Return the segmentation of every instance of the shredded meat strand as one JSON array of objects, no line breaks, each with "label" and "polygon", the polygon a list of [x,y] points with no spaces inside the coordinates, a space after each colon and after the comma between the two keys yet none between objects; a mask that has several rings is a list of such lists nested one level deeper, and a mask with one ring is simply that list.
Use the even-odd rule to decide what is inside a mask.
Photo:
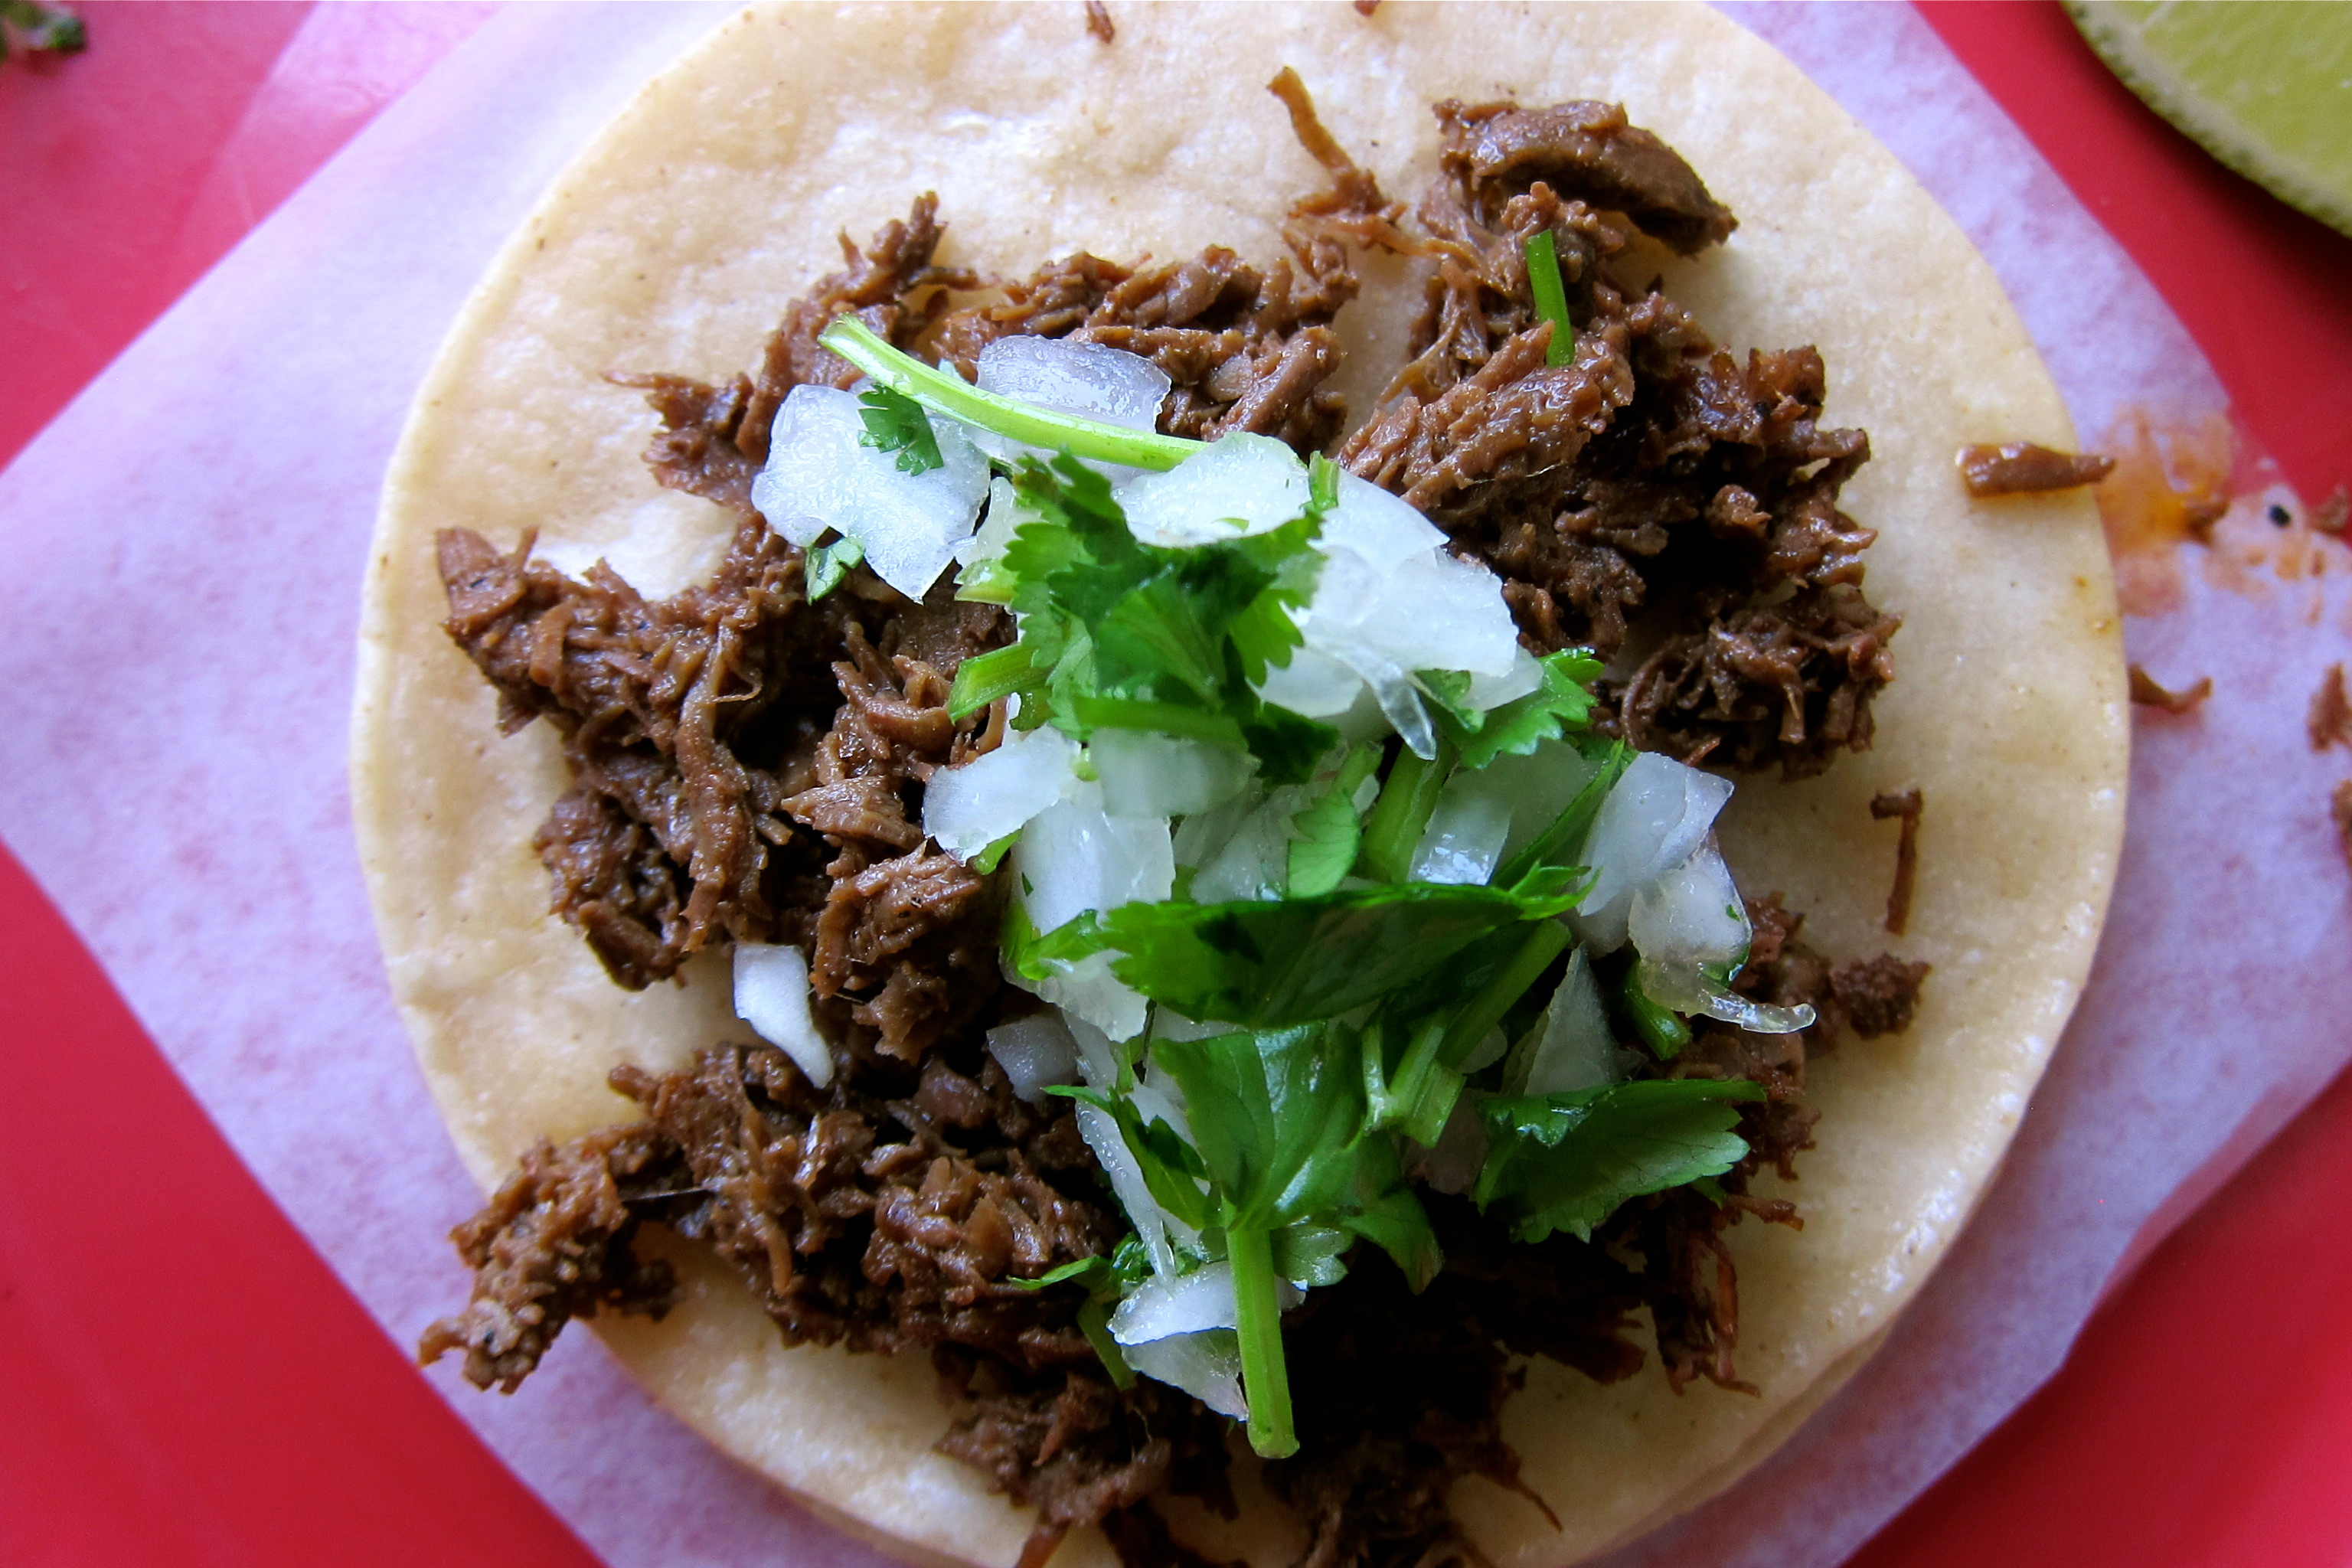
[{"label": "shredded meat strand", "polygon": [[2064,453],[2028,442],[1996,446],[1973,445],[1961,447],[1956,459],[1968,492],[1972,498],[1986,499],[2018,494],[2051,492],[2098,483],[2114,468],[2115,459],[2102,455]]},{"label": "shredded meat strand", "polygon": [[1905,791],[1882,793],[1874,796],[1869,805],[1874,820],[1901,819],[1895,871],[1886,908],[1884,927],[1891,935],[1906,934],[1916,877],[1918,835],[1924,810],[1924,795],[1916,785]]}]

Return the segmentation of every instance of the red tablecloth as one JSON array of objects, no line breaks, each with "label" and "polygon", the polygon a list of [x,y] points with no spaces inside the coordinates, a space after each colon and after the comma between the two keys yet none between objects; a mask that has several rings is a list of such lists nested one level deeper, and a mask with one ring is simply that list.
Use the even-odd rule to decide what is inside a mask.
[{"label": "red tablecloth", "polygon": [[[0,1559],[11,1564],[579,1563],[590,1555],[478,1442],[383,1336],[237,1163],[40,893],[0,850],[0,1052],[9,1089],[0,1138]],[[2335,1327],[2352,1256],[2336,1238],[2335,1195],[2352,1176],[2352,1080],[2341,1081],[2167,1242],[2091,1325],[2064,1373],[1861,1554],[1876,1568],[2021,1557],[2030,1562],[2321,1564],[2352,1556],[2352,1360]],[[483,7],[448,7],[431,26],[392,27],[360,90],[306,100],[280,68],[306,5],[86,6],[96,45],[86,57],[0,69],[0,459],[3,463],[186,286],[478,19]],[[2352,246],[2215,166],[2107,79],[2053,5],[1933,6],[1927,18],[2164,291],[2231,391],[2242,426],[2312,500],[2352,476]]]}]

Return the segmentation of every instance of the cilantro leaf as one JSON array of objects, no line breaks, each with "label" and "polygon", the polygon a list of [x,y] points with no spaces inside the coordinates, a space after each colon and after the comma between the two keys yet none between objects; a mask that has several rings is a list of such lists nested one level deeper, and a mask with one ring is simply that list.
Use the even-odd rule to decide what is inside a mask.
[{"label": "cilantro leaf", "polygon": [[1345,1197],[1353,1174],[1352,1163],[1339,1158],[1354,1142],[1362,1124],[1361,1079],[1323,1050],[1326,1030],[1318,1025],[1255,1034],[1236,1033],[1192,1041],[1156,1041],[1152,1055],[1181,1088],[1200,1158],[1223,1198],[1222,1224],[1271,1228],[1306,1218]]},{"label": "cilantro leaf", "polygon": [[[1255,754],[1269,785],[1305,782],[1339,737],[1331,727],[1262,702],[1254,689],[1269,663],[1286,661],[1300,638],[1292,616],[1311,595],[1319,559],[1309,547],[1322,526],[1318,509],[1264,534],[1186,549],[1160,548],[1136,541],[1103,476],[1064,455],[1046,464],[1025,458],[1011,482],[1025,520],[998,556],[992,584],[1008,580],[1030,674],[1021,722],[1025,729],[1047,718],[1082,742],[1097,721],[1150,729],[1136,716],[1153,707],[1174,726],[1167,731],[1242,745]],[[980,697],[979,676],[961,677],[950,707]]]},{"label": "cilantro leaf", "polygon": [[897,469],[910,475],[920,475],[944,467],[934,430],[921,404],[885,385],[874,385],[859,395],[860,417],[864,429],[860,445],[897,454]]},{"label": "cilantro leaf", "polygon": [[1542,1097],[1493,1097],[1478,1106],[1490,1149],[1472,1195],[1482,1210],[1499,1209],[1518,1241],[1533,1244],[1561,1229],[1585,1239],[1626,1200],[1726,1173],[1748,1152],[1737,1131],[1738,1102],[1765,1100],[1763,1088],[1748,1080],[1643,1080]]},{"label": "cilantro leaf", "polygon": [[812,603],[822,599],[845,578],[850,571],[864,559],[863,547],[856,539],[845,537],[836,537],[833,543],[810,546],[804,555],[804,578],[807,600]]},{"label": "cilantro leaf", "polygon": [[1366,1138],[1362,1079],[1351,1068],[1343,1026],[1307,1026],[1153,1044],[1153,1056],[1181,1089],[1202,1168],[1213,1186],[1234,1288],[1236,1321],[1253,1447],[1268,1458],[1297,1450],[1279,1320],[1279,1279],[1336,1279],[1343,1242],[1334,1232],[1377,1234],[1395,1243],[1409,1276],[1423,1283],[1433,1268],[1435,1239],[1396,1165],[1393,1148],[1385,1138]]},{"label": "cilantro leaf", "polygon": [[1251,752],[1260,760],[1262,781],[1271,787],[1304,783],[1311,778],[1316,763],[1339,741],[1339,731],[1333,726],[1307,718],[1276,705],[1258,702],[1251,716],[1241,721],[1241,729]]},{"label": "cilantro leaf", "polygon": [[1379,763],[1381,749],[1367,742],[1350,752],[1338,773],[1310,803],[1291,818],[1298,836],[1287,848],[1286,891],[1293,898],[1318,897],[1335,890],[1355,865],[1362,839],[1360,815],[1355,797]]},{"label": "cilantro leaf", "polygon": [[[1570,648],[1540,658],[1542,683],[1538,689],[1475,717],[1475,724],[1465,724],[1458,711],[1443,701],[1435,702],[1439,725],[1456,747],[1462,766],[1482,770],[1501,754],[1531,754],[1540,742],[1587,727],[1592,699],[1589,684],[1601,673],[1601,662],[1584,650]],[[1425,693],[1435,672],[1425,672],[1421,678]]]},{"label": "cilantro leaf", "polygon": [[1073,962],[1106,949],[1119,952],[1111,968],[1122,981],[1189,1017],[1223,1019],[1255,1027],[1276,1027],[1334,1017],[1423,975],[1482,936],[1502,926],[1558,914],[1574,903],[1574,892],[1538,887],[1527,892],[1484,886],[1406,883],[1337,891],[1315,898],[1200,905],[1186,902],[1131,903],[1106,914],[1090,911],[1025,946],[1019,973],[1042,979],[1050,962]]}]

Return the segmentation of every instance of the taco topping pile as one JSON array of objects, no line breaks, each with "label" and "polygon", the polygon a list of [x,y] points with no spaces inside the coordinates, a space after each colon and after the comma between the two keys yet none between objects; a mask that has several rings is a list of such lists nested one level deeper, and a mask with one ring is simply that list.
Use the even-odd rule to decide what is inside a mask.
[{"label": "taco topping pile", "polygon": [[[581,577],[457,530],[439,541],[451,633],[499,692],[502,728],[553,723],[573,776],[536,839],[562,914],[625,987],[671,978],[698,952],[730,953],[737,1012],[764,1045],[709,1044],[683,1072],[614,1071],[643,1119],[536,1151],[456,1240],[478,1276],[473,1301],[422,1345],[511,1391],[572,1316],[666,1310],[677,1286],[642,1233],[660,1225],[730,1263],[791,1342],[930,1353],[961,1411],[940,1446],[1040,1516],[1024,1562],[1034,1568],[1073,1526],[1100,1524],[1130,1566],[1198,1563],[1151,1503],[1170,1492],[1233,1512],[1227,1433],[1238,1423],[1324,1565],[1477,1560],[1448,1511],[1453,1481],[1475,1473],[1526,1493],[1498,1419],[1520,1356],[1547,1356],[1603,1382],[1635,1373],[1634,1314],[1645,1311],[1666,1377],[1738,1389],[1736,1279],[1721,1232],[1745,1215],[1799,1223],[1748,1183],[1811,1145],[1807,1051],[1907,1026],[1926,967],[1882,957],[1837,968],[1801,941],[1801,916],[1737,887],[1711,831],[1734,786],[1712,767],[1805,776],[1866,745],[1895,625],[1861,590],[1869,531],[1836,508],[1867,439],[1820,425],[1825,371],[1810,348],[1734,359],[1635,268],[1633,230],[1694,255],[1735,227],[1686,163],[1610,104],[1440,106],[1441,175],[1412,217],[1333,143],[1289,71],[1274,84],[1333,187],[1293,208],[1286,258],[1261,269],[1226,251],[1133,270],[1083,254],[1009,282],[935,263],[941,231],[929,195],[786,313],[757,373],[722,386],[636,376],[662,417],[655,474],[737,514],[726,562],[708,584],[649,602],[601,562]],[[1368,246],[1423,265],[1428,308],[1380,408],[1341,445],[1333,326]]]}]

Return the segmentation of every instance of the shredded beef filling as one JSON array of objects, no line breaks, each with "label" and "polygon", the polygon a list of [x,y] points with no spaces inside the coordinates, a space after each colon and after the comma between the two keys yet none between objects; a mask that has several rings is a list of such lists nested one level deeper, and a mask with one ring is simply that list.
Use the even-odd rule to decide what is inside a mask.
[{"label": "shredded beef filling", "polygon": [[[1273,84],[1332,187],[1293,208],[1283,258],[1262,269],[1221,248],[1141,268],[1078,254],[1008,280],[939,265],[937,201],[927,194],[786,311],[756,372],[716,386],[669,374],[634,375],[662,424],[646,458],[660,482],[730,508],[738,529],[713,582],[650,602],[602,563],[581,580],[458,530],[438,541],[452,636],[498,691],[502,731],[543,718],[560,732],[572,781],[536,837],[556,908],[626,988],[673,978],[692,955],[745,940],[802,946],[837,1073],[820,1091],[777,1049],[716,1045],[677,1073],[614,1072],[644,1120],[539,1149],[455,1239],[477,1279],[468,1307],[425,1333],[425,1359],[459,1351],[471,1382],[513,1390],[572,1317],[667,1310],[677,1288],[669,1264],[638,1250],[648,1223],[708,1247],[751,1289],[789,1342],[929,1352],[958,1409],[940,1446],[1039,1516],[1023,1565],[1036,1568],[1071,1528],[1100,1524],[1129,1568],[1208,1568],[1151,1506],[1165,1492],[1232,1514],[1223,1418],[1150,1379],[1117,1390],[1078,1327],[1079,1289],[1014,1284],[1112,1248],[1127,1227],[1066,1102],[1024,1103],[981,1047],[983,1029],[1026,1004],[999,985],[997,895],[920,831],[923,783],[1002,741],[1003,707],[951,721],[945,697],[961,660],[1010,640],[1008,618],[940,587],[916,605],[860,567],[818,603],[806,600],[802,552],[769,530],[748,499],[776,410],[794,385],[848,385],[857,374],[815,341],[830,320],[853,311],[891,343],[971,374],[985,344],[1012,333],[1071,338],[1146,355],[1174,382],[1160,426],[1188,437],[1251,430],[1319,449],[1339,434],[1333,317],[1358,291],[1349,247],[1380,246],[1428,267],[1427,310],[1383,406],[1339,451],[1350,469],[1406,497],[1500,575],[1525,642],[1538,651],[1589,645],[1614,662],[1601,690],[1603,728],[1681,760],[1804,776],[1867,744],[1895,622],[1863,596],[1861,556],[1874,536],[1836,509],[1839,488],[1869,456],[1863,433],[1822,426],[1825,368],[1810,347],[1734,359],[1641,274],[1640,232],[1686,256],[1725,238],[1736,223],[1674,151],[1608,104],[1440,106],[1441,174],[1412,223],[1325,132],[1295,74]],[[1750,902],[1755,937],[1738,991],[1819,1015],[1804,1035],[1764,1036],[1699,1019],[1691,1046],[1651,1074],[1753,1079],[1769,1098],[1740,1111],[1750,1152],[1709,1197],[1685,1188],[1629,1203],[1592,1238],[1519,1247],[1463,1201],[1426,1194],[1447,1267],[1417,1295],[1377,1249],[1358,1247],[1344,1282],[1311,1293],[1285,1334],[1302,1448],[1265,1476],[1310,1531],[1306,1568],[1418,1568],[1480,1560],[1450,1513],[1453,1483],[1473,1474],[1525,1492],[1499,1417],[1526,1357],[1544,1356],[1606,1383],[1637,1371],[1636,1316],[1646,1311],[1665,1376],[1737,1390],[1738,1283],[1723,1232],[1744,1216],[1797,1226],[1792,1205],[1748,1194],[1760,1169],[1791,1179],[1815,1119],[1803,1099],[1807,1051],[1906,1027],[1927,968],[1885,956],[1833,968],[1774,898]],[[1575,347],[1555,366],[1526,278],[1525,240],[1553,234],[1573,315]]]}]

